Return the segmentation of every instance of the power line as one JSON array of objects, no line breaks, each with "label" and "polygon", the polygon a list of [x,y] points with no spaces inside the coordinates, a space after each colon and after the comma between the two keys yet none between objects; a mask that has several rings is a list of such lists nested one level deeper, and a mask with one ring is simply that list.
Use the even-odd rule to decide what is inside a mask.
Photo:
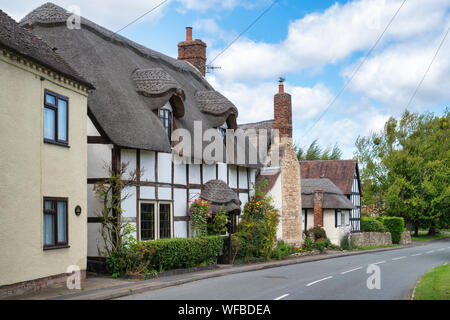
[{"label": "power line", "polygon": [[170,0],[164,0],[154,7],[137,18],[126,25],[115,32],[113,33],[113,37],[116,33],[117,34],[122,31],[126,28],[138,21],[144,17],[148,14],[155,10]]},{"label": "power line", "polygon": [[406,107],[406,109],[409,107],[416,95],[420,88],[430,69],[442,46],[445,41],[446,38],[449,33],[450,29],[450,26],[449,26],[437,49],[428,67],[419,83],[416,88],[408,103]]},{"label": "power line", "polygon": [[313,124],[313,125],[308,128],[305,133],[300,139],[301,140],[308,134],[311,129],[315,127],[315,126],[328,111],[333,105],[345,90],[359,71],[370,55],[381,40],[384,35],[406,2],[408,0],[404,0],[397,10],[394,15],[389,22],[372,47],[367,53],[361,62],[344,85],[333,99],[319,117]]},{"label": "power line", "polygon": [[264,10],[248,27],[244,30],[218,54],[210,61],[210,65],[229,48],[243,35],[265,15],[279,0],[274,0],[269,7]]}]

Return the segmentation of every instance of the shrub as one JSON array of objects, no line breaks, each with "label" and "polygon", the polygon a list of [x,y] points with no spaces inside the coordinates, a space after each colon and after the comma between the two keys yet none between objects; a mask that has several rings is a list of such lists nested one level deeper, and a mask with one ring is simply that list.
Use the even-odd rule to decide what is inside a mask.
[{"label": "shrub", "polygon": [[342,250],[351,250],[352,248],[352,244],[350,238],[351,237],[347,234],[342,238],[340,242],[340,246]]},{"label": "shrub", "polygon": [[306,251],[310,251],[314,250],[314,242],[311,238],[307,236],[304,241],[302,245],[302,248]]},{"label": "shrub", "polygon": [[212,202],[200,199],[195,199],[190,206],[190,210],[191,216],[190,221],[192,233],[193,236],[198,236],[202,237],[207,235],[207,225],[208,217],[212,216],[210,211],[211,203]]},{"label": "shrub", "polygon": [[281,260],[293,253],[294,251],[292,247],[283,241],[279,241],[281,242],[278,242],[276,247],[272,252],[271,258],[278,260]]},{"label": "shrub", "polygon": [[320,238],[316,240],[314,244],[315,249],[320,250],[318,251],[323,252],[325,250],[327,243],[326,244],[326,239],[322,238]]},{"label": "shrub", "polygon": [[256,193],[244,207],[244,212],[236,231],[234,242],[234,251],[235,255],[238,259],[249,260],[253,258],[270,258],[274,245],[276,236],[278,221],[278,210],[271,205],[271,199],[267,197],[260,190],[259,186]]},{"label": "shrub", "polygon": [[375,218],[367,217],[362,217],[361,220],[361,230],[364,232],[386,232],[386,229],[382,222]]},{"label": "shrub", "polygon": [[228,215],[226,211],[221,208],[221,210],[216,214],[212,217],[208,219],[207,228],[208,235],[219,235],[223,232],[227,231]]},{"label": "shrub", "polygon": [[315,226],[317,227],[310,228],[306,233],[308,237],[312,237],[311,236],[316,240],[321,238],[325,239],[327,238],[325,230],[321,227]]},{"label": "shrub", "polygon": [[402,233],[405,229],[405,225],[404,220],[402,217],[384,217],[383,222],[383,223],[386,228],[391,234],[393,244],[397,244],[400,242]]}]

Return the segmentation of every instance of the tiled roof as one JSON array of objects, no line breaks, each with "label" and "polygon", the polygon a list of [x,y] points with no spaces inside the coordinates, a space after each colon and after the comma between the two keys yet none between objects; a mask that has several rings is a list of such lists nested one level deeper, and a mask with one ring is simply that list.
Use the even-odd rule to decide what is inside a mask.
[{"label": "tiled roof", "polygon": [[56,72],[80,83],[90,88],[94,88],[91,84],[81,76],[72,68],[45,42],[34,35],[28,30],[21,26],[4,12],[0,9],[0,46],[1,46],[9,50]]},{"label": "tiled roof", "polygon": [[345,194],[351,194],[354,175],[355,170],[357,166],[357,160],[316,160],[314,161],[300,161],[301,175],[301,179],[309,179],[328,178]]}]

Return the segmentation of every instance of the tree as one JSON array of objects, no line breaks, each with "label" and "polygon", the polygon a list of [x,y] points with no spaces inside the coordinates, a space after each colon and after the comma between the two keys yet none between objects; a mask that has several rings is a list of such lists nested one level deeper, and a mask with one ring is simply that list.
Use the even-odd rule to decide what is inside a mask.
[{"label": "tree", "polygon": [[333,147],[329,146],[324,149],[318,145],[318,141],[316,138],[310,145],[306,150],[306,152],[304,148],[294,144],[294,149],[297,155],[298,161],[311,160],[340,160],[342,156],[342,152],[337,142]]},{"label": "tree", "polygon": [[379,213],[394,216],[404,217],[406,222],[412,224],[417,235],[419,226],[429,228],[431,234],[436,228],[449,226],[450,192],[450,139],[449,122],[450,116],[447,108],[442,117],[437,117],[430,113],[423,114],[411,113],[406,110],[398,121],[392,117],[386,122],[382,132],[374,133],[367,137],[357,137],[355,155],[360,164],[362,185],[364,197],[363,204],[367,206],[371,206]]}]

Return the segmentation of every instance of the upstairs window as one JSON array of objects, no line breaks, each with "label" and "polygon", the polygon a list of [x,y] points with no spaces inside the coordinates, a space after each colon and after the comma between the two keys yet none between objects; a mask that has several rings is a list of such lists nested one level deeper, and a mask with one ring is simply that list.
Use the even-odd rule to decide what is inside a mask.
[{"label": "upstairs window", "polygon": [[63,145],[68,145],[68,98],[62,96],[52,92],[45,90],[44,109],[44,142]]},{"label": "upstairs window", "polygon": [[221,136],[224,141],[226,140],[226,131],[228,127],[227,123],[226,122],[221,126],[217,128],[217,129]]},{"label": "upstairs window", "polygon": [[165,106],[160,109],[159,108],[158,115],[159,113],[159,118],[164,128],[169,139],[170,141],[172,132],[173,124],[172,126],[173,120],[173,113],[170,104],[166,104]]}]

